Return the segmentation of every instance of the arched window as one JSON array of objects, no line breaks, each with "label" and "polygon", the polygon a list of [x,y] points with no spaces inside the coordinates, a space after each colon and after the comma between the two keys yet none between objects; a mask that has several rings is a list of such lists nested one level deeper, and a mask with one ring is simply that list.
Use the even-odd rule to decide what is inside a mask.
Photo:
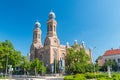
[{"label": "arched window", "polygon": [[115,59],[112,60],[115,62]]},{"label": "arched window", "polygon": [[49,31],[49,27],[48,25],[47,31]]},{"label": "arched window", "polygon": [[52,25],[50,25],[50,31],[52,31]]},{"label": "arched window", "polygon": [[40,55],[40,59],[42,62],[42,55]]},{"label": "arched window", "polygon": [[55,29],[55,25],[54,27],[54,31],[57,31]]},{"label": "arched window", "polygon": [[106,62],[107,62],[106,58],[105,61]]},{"label": "arched window", "polygon": [[36,37],[40,39],[40,34],[35,35],[38,36]]},{"label": "arched window", "polygon": [[61,57],[64,61],[65,57],[65,55],[66,54],[62,53]]},{"label": "arched window", "polygon": [[37,34],[35,34],[35,38],[37,38]]},{"label": "arched window", "polygon": [[54,53],[54,59],[57,59],[57,54],[55,50]]},{"label": "arched window", "polygon": [[50,40],[47,38],[45,41],[45,46],[50,45]]},{"label": "arched window", "polygon": [[39,40],[41,37],[39,33],[38,36]]}]

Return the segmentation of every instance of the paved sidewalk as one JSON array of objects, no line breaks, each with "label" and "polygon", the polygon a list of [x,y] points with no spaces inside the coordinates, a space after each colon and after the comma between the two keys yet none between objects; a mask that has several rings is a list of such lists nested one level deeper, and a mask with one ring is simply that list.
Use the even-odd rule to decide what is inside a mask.
[{"label": "paved sidewalk", "polygon": [[39,77],[35,78],[28,78],[30,77],[20,78],[22,77],[11,79],[0,79],[1,80],[63,80],[63,77],[59,77],[49,76],[51,77],[47,76],[43,76],[45,77],[41,77],[37,78]]}]

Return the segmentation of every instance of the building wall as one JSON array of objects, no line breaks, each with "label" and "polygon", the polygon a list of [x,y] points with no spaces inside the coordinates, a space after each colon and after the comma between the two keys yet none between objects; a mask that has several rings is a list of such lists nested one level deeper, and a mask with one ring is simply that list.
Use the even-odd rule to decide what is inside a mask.
[{"label": "building wall", "polygon": [[[55,14],[52,12],[50,12],[48,21],[47,22],[47,33],[46,37],[44,41],[44,46],[42,46],[41,39],[41,34],[42,32],[40,28],[40,23],[38,22],[35,23],[35,28],[33,32],[33,40],[30,51],[30,59],[31,61],[35,59],[36,58],[40,59],[44,64],[46,66],[51,70],[51,65],[55,64],[54,63],[55,58],[57,61],[61,61],[63,66],[64,64],[65,66],[65,56],[67,55],[66,50],[68,46],[69,48],[68,44],[67,46],[65,45],[61,45],[58,37],[56,31],[57,23],[55,19]],[[90,50],[86,50],[87,54],[91,57],[91,52]],[[84,44],[80,45],[85,48]],[[76,43],[77,45],[77,42]]]},{"label": "building wall", "polygon": [[103,65],[107,59],[107,61],[111,60],[115,60],[115,61],[119,67],[120,65],[120,59],[119,61],[120,57],[120,54],[116,55],[103,56]]},{"label": "building wall", "polygon": [[85,49],[86,51],[86,52],[90,58],[89,64],[90,63],[92,63],[92,53],[91,49],[87,49],[89,50]]},{"label": "building wall", "polygon": [[102,57],[101,56],[98,60],[98,64],[99,66],[103,66],[104,65]]}]

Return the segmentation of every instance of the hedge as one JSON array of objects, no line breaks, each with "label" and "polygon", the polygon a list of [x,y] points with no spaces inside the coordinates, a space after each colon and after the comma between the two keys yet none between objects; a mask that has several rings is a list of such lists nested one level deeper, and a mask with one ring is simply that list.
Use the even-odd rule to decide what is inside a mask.
[{"label": "hedge", "polygon": [[94,79],[96,78],[98,80],[120,80],[120,73],[118,73],[112,74],[112,77],[110,79],[107,74],[103,73],[99,73],[99,75],[97,72],[96,76],[94,73],[87,73],[85,74],[79,74],[66,76],[65,75],[64,80],[81,80]]}]

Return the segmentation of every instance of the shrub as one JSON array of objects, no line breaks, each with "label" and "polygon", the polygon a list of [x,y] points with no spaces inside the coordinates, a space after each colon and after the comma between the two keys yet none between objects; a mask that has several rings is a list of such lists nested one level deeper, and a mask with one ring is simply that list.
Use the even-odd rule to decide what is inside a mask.
[{"label": "shrub", "polygon": [[92,73],[86,73],[85,76],[87,79],[91,79],[95,78],[95,75]]},{"label": "shrub", "polygon": [[97,73],[96,78],[107,77],[107,75],[105,74],[98,74]]},{"label": "shrub", "polygon": [[108,80],[106,79],[102,77],[103,78],[97,78],[97,80]]},{"label": "shrub", "polygon": [[96,78],[98,80],[120,80],[120,73],[116,74],[118,73],[113,73],[111,74],[112,76],[110,79],[106,73],[102,73],[101,75],[101,73],[97,73],[95,77],[95,74],[93,73],[87,73],[85,74],[79,74],[67,76],[64,77],[64,80],[81,80],[92,79]]},{"label": "shrub", "polygon": [[86,79],[83,74],[77,74],[75,75],[71,76],[73,75],[69,76],[65,76],[64,79],[65,80],[86,80]]},{"label": "shrub", "polygon": [[73,80],[73,76],[71,75],[70,76],[66,76],[65,75],[64,80]]},{"label": "shrub", "polygon": [[114,79],[112,80],[120,80],[120,74],[113,74],[112,78]]},{"label": "shrub", "polygon": [[84,74],[77,74],[73,77],[80,79],[78,80],[86,80],[86,77],[85,79]]}]

